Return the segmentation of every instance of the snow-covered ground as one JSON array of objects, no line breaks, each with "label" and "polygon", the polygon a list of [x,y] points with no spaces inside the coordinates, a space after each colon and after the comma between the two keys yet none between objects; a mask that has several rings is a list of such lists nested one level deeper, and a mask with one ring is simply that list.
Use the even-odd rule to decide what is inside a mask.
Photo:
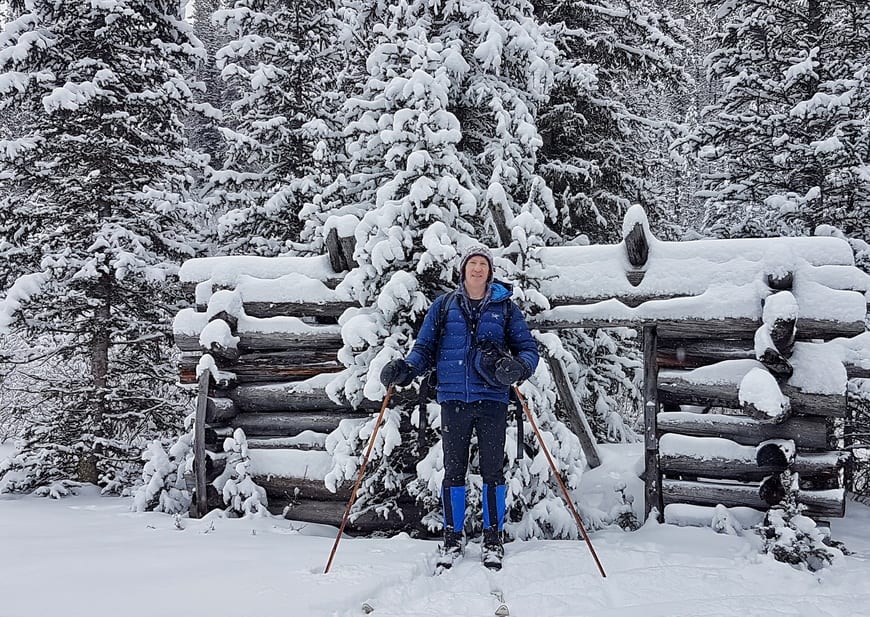
[{"label": "snow-covered ground", "polygon": [[[757,553],[754,534],[741,537],[716,534],[708,528],[680,527],[650,523],[632,534],[609,528],[591,536],[609,577],[602,580],[584,543],[569,541],[514,542],[507,545],[505,567],[499,574],[482,568],[476,543],[469,545],[465,560],[439,578],[430,574],[437,543],[401,535],[391,538],[343,538],[330,574],[323,574],[336,529],[277,519],[181,519],[179,529],[172,517],[153,513],[131,513],[129,499],[100,497],[90,488],[77,496],[56,501],[28,496],[0,496],[0,617],[154,617],[161,614],[189,617],[289,617],[362,615],[364,601],[374,606],[373,616],[488,616],[498,607],[490,589],[502,588],[513,617],[658,617],[870,617],[870,508],[850,501],[845,519],[834,521],[833,534],[855,553],[837,560],[833,566],[815,574],[794,569]],[[584,490],[591,502],[616,482],[627,481],[631,494],[640,489],[638,481],[630,479],[641,451],[637,445],[603,448],[605,465],[584,475]]]}]

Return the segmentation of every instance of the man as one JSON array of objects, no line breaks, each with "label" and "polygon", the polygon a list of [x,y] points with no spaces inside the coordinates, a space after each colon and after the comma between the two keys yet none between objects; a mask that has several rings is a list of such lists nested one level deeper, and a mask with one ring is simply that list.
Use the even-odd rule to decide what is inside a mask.
[{"label": "man", "polygon": [[482,558],[487,568],[500,569],[503,556],[502,534],[505,513],[504,452],[510,385],[532,376],[539,360],[537,346],[519,309],[511,300],[512,286],[494,279],[492,255],[487,247],[477,244],[464,253],[460,265],[460,280],[457,290],[436,298],[426,315],[415,344],[406,360],[393,360],[382,369],[381,380],[384,385],[406,385],[435,366],[437,373],[437,400],[441,407],[442,444],[445,472],[442,490],[442,503],[444,515],[444,540],[438,563],[439,570],[449,568],[462,553],[466,498],[466,477],[472,433],[476,430],[483,487],[483,539]]}]

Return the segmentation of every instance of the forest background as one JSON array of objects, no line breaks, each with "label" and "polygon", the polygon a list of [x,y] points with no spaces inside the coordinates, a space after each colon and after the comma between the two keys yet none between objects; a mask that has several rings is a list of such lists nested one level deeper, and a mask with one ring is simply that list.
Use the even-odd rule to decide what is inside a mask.
[{"label": "forest background", "polygon": [[[191,394],[177,387],[171,327],[173,315],[189,302],[176,275],[183,260],[206,255],[322,255],[330,229],[355,227],[357,267],[346,278],[362,308],[351,316],[340,358],[347,367],[331,391],[355,403],[384,394],[375,376],[383,363],[406,352],[429,301],[452,284],[458,250],[475,238],[499,249],[499,269],[518,286],[517,301],[528,312],[542,309],[535,246],[619,242],[623,214],[633,204],[643,205],[659,238],[676,240],[779,235],[833,235],[851,242],[859,266],[870,271],[870,6],[849,0],[585,0],[405,0],[69,1],[20,0],[5,3],[0,51],[0,439],[16,439],[16,451],[0,463],[0,491],[34,491],[59,497],[82,483],[95,483],[108,492],[128,492],[143,483],[143,462],[160,458],[184,460]],[[570,378],[600,441],[636,440],[641,362],[632,330],[578,331],[541,342],[567,363]],[[403,452],[400,445],[375,467],[359,507],[391,508],[399,486],[424,503],[434,503],[427,477],[406,477],[389,462]],[[539,369],[532,394],[565,475],[580,474],[583,460],[553,405],[549,375]],[[360,429],[330,437],[339,477],[353,477]],[[866,454],[870,415],[865,404],[838,435]],[[869,492],[866,456],[846,477],[850,490]],[[529,509],[549,492],[528,482],[523,496]],[[527,536],[549,531],[533,516],[525,518]],[[143,507],[172,508],[150,494]],[[504,217],[510,234],[500,233],[495,216]],[[870,389],[852,379],[855,393]]]}]

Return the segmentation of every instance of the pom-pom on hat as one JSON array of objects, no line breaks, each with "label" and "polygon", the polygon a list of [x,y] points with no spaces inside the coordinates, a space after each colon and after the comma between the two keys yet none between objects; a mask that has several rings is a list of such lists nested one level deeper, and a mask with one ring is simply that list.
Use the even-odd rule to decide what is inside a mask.
[{"label": "pom-pom on hat", "polygon": [[474,244],[467,249],[463,255],[460,265],[460,281],[464,280],[466,267],[468,262],[472,257],[479,256],[484,258],[488,261],[489,269],[488,282],[492,282],[494,275],[493,259],[492,254],[489,248],[481,244]]}]

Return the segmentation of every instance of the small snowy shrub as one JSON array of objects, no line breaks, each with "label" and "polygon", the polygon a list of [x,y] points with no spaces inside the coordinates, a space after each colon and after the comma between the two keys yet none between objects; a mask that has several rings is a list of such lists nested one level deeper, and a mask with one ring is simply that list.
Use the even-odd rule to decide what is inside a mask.
[{"label": "small snowy shrub", "polygon": [[826,537],[812,519],[801,514],[805,508],[797,502],[798,488],[798,476],[785,471],[782,475],[783,484],[786,488],[786,496],[781,505],[773,508],[769,511],[763,523],[756,528],[763,541],[762,552],[773,556],[776,560],[789,564],[798,569],[806,569],[816,571],[832,563],[835,557],[842,554],[839,550],[825,545]]},{"label": "small snowy shrub", "polygon": [[633,510],[634,497],[626,492],[628,486],[623,482],[618,482],[614,488],[618,495],[619,502],[612,508],[610,513],[613,521],[623,529],[627,531],[634,531],[640,528],[640,524]]},{"label": "small snowy shrub", "polygon": [[249,514],[263,516],[268,515],[267,504],[267,497],[265,489],[255,483],[250,473],[250,462],[246,437],[242,429],[236,429],[232,437],[227,438],[224,442],[223,448],[227,455],[226,466],[223,473],[214,480],[213,484],[223,496],[224,503],[228,506],[226,512],[240,516],[245,516]]},{"label": "small snowy shrub", "polygon": [[193,463],[193,433],[189,432],[180,436],[167,450],[165,446],[169,445],[166,440],[155,440],[149,444],[142,456],[146,462],[142,471],[142,485],[136,489],[133,495],[132,510],[137,511],[151,510],[171,514],[180,514],[188,511],[191,503],[192,495],[184,477],[187,472],[192,471]]}]

